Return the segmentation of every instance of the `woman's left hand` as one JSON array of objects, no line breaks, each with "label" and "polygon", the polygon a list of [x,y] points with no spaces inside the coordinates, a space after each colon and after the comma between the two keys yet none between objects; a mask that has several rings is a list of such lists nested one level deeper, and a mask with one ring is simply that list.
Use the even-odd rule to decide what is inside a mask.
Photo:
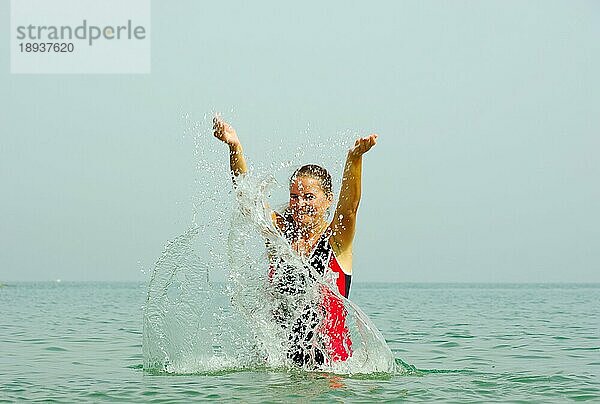
[{"label": "woman's left hand", "polygon": [[357,158],[361,156],[365,153],[369,151],[376,143],[378,136],[377,134],[372,134],[368,136],[360,138],[356,140],[354,146],[349,150],[349,154],[353,157]]}]

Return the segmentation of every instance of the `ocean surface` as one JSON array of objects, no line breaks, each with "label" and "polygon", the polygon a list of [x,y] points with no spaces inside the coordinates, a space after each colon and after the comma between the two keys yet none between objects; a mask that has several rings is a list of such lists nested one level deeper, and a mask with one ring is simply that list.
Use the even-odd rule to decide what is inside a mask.
[{"label": "ocean surface", "polygon": [[309,372],[260,369],[179,375],[143,371],[142,350],[142,309],[148,288],[142,283],[48,283],[10,283],[0,287],[0,401],[53,401],[184,402],[209,399],[248,402],[433,402],[535,402],[600,401],[600,284],[385,284],[353,283],[350,297],[371,319],[382,333],[400,365],[410,370],[407,374],[344,376]]}]

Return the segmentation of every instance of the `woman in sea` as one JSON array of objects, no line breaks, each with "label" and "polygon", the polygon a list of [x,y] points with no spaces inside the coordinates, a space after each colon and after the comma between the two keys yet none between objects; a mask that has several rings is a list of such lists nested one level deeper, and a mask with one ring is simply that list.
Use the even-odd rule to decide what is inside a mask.
[{"label": "woman in sea", "polygon": [[[334,199],[331,176],[323,167],[316,165],[305,165],[297,169],[290,178],[289,191],[289,205],[282,214],[272,210],[271,215],[274,225],[289,243],[292,249],[312,267],[308,272],[310,280],[315,281],[315,274],[322,277],[330,270],[334,275],[338,294],[348,299],[352,272],[352,247],[355,231],[356,220],[361,194],[362,156],[375,145],[378,135],[371,135],[357,139],[347,155],[338,203],[332,221],[328,221],[329,211]],[[274,318],[288,331],[290,346],[287,357],[300,366],[317,367],[325,363],[345,361],[352,355],[351,341],[345,321],[346,313],[342,299],[329,288],[323,286],[320,290],[320,312],[311,305],[306,305],[299,316],[291,318],[292,313],[283,305],[273,308]],[[300,273],[294,266],[288,265],[280,258],[269,254],[270,262],[268,277],[273,289],[283,297],[298,296],[305,292],[306,276]],[[231,175],[235,186],[237,177],[248,172],[241,143],[234,128],[217,116],[213,121],[214,136],[228,145]]]}]

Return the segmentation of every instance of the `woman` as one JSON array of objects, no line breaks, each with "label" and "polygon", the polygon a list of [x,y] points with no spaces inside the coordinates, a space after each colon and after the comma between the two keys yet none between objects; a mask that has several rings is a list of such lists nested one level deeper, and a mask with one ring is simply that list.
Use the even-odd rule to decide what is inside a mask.
[{"label": "woman", "polygon": [[[372,134],[366,137],[357,139],[354,145],[348,152],[344,170],[339,200],[332,221],[328,222],[328,214],[334,198],[331,177],[325,169],[316,165],[305,165],[296,170],[290,180],[290,194],[289,205],[283,214],[272,211],[271,216],[274,224],[288,241],[295,252],[307,259],[311,267],[309,277],[314,279],[314,273],[323,277],[328,270],[338,275],[336,282],[339,293],[348,298],[352,271],[352,245],[355,232],[356,217],[361,195],[362,156],[375,145],[378,135]],[[290,340],[292,342],[288,357],[299,365],[320,364],[330,361],[345,361],[351,354],[349,334],[345,322],[346,313],[342,300],[328,288],[321,288],[321,303],[322,313],[317,313],[307,305],[291,327]],[[248,171],[241,143],[233,127],[216,116],[213,121],[214,136],[228,145],[230,152],[230,167],[235,185],[236,177]],[[303,292],[297,270],[272,256],[269,272],[269,279],[279,293],[288,296]],[[288,315],[281,307],[273,312],[284,328]],[[313,343],[317,336],[321,344]],[[325,356],[321,349],[328,351]]]}]

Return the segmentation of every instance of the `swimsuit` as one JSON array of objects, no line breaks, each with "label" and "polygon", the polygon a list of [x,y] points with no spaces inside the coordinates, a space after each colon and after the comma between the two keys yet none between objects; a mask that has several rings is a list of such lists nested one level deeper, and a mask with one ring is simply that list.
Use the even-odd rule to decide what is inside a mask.
[{"label": "swimsuit", "polygon": [[[308,303],[303,306],[300,316],[292,321],[294,310],[289,308],[289,301],[298,300],[299,295],[305,294],[309,283],[317,281],[315,275],[322,279],[326,274],[326,270],[337,274],[336,286],[340,296],[348,297],[351,281],[351,275],[345,274],[342,269],[329,242],[330,230],[328,229],[321,236],[309,258],[308,262],[312,268],[307,268],[308,280],[306,275],[293,266],[285,264],[281,258],[272,261],[269,270],[269,280],[275,292],[282,295],[273,311],[274,318],[285,330],[292,322],[288,337],[291,344],[287,357],[300,366],[309,365],[320,365],[328,361],[322,351],[327,352],[327,357],[333,362],[344,361],[352,355],[350,335],[346,322],[347,313],[342,299],[329,287],[323,285],[319,286],[319,303]],[[289,239],[289,232],[284,231],[284,235]]]}]

